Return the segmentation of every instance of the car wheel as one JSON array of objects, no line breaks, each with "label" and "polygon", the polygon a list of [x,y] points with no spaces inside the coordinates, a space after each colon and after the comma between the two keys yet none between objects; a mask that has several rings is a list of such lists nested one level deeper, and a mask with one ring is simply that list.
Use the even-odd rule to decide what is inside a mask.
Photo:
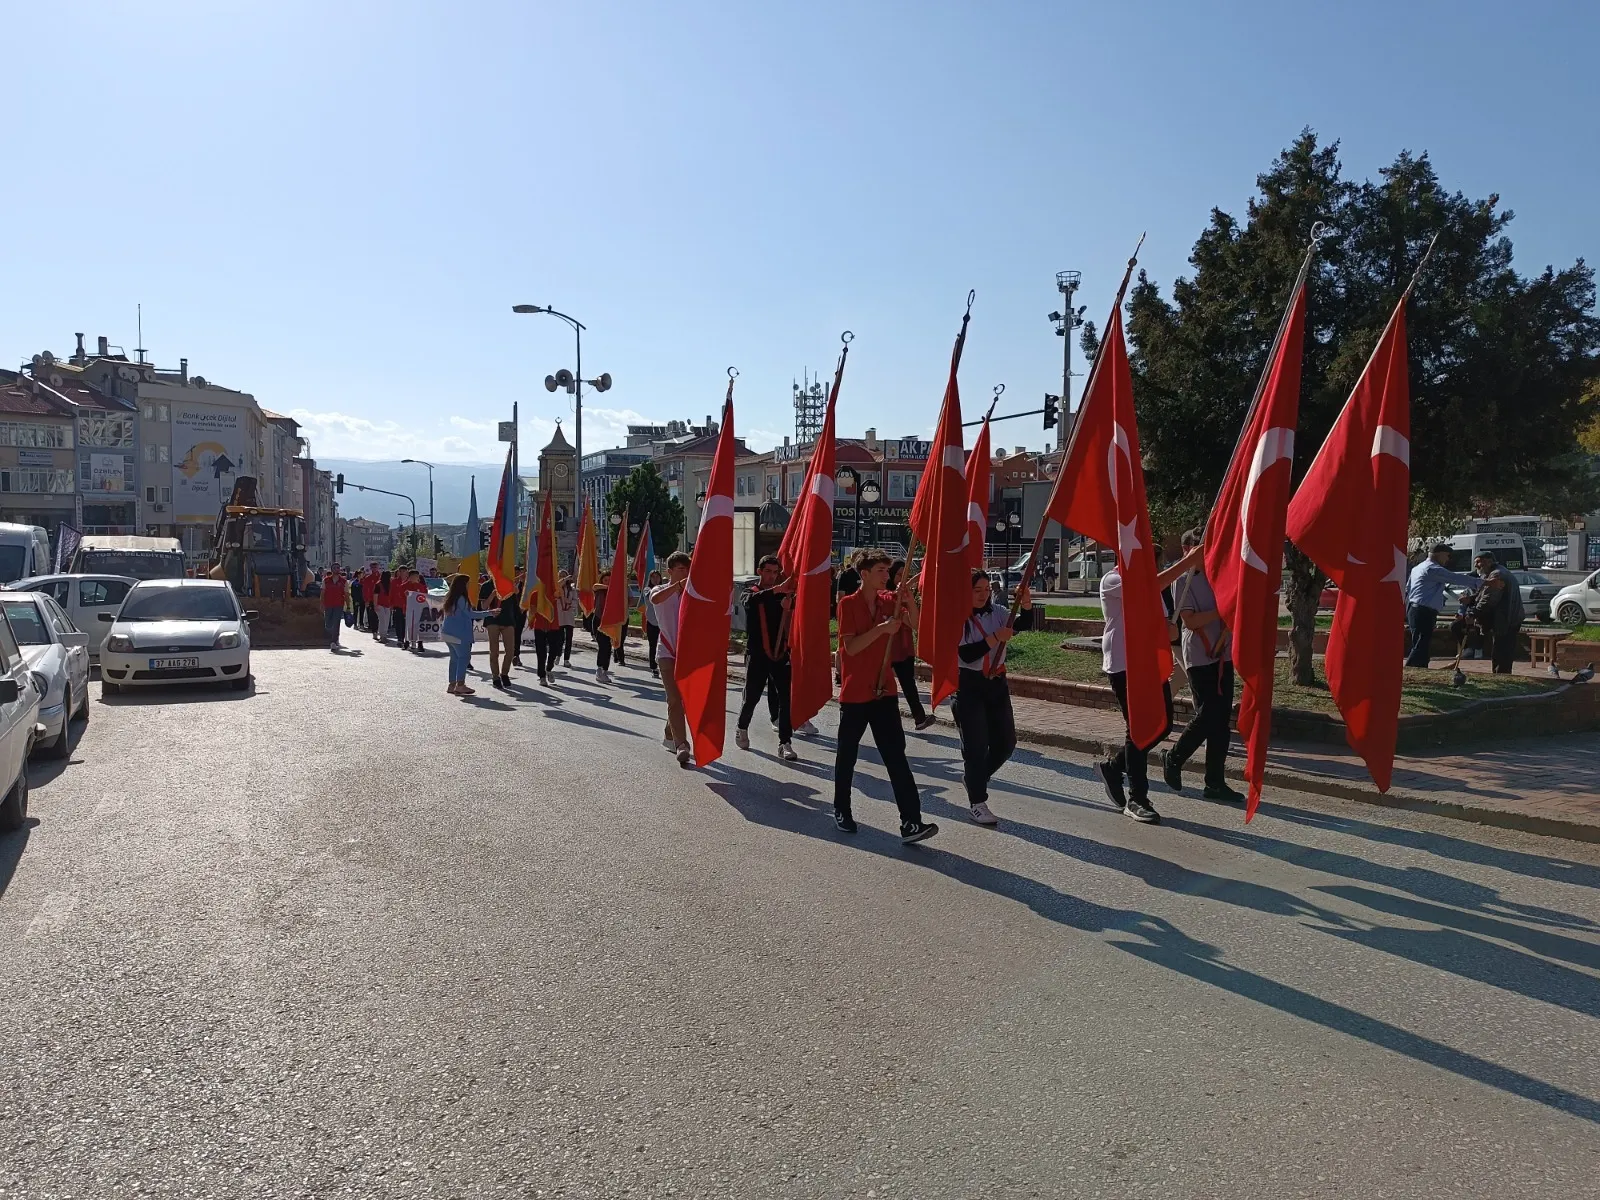
[{"label": "car wheel", "polygon": [[1575,628],[1585,624],[1585,615],[1580,605],[1575,602],[1567,602],[1562,605],[1556,615],[1557,619],[1561,624]]},{"label": "car wheel", "polygon": [[237,691],[247,691],[252,681],[252,677],[247,675],[244,678],[232,680],[231,683],[232,688]]},{"label": "car wheel", "polygon": [[70,758],[72,748],[71,733],[71,704],[66,706],[61,732],[57,738],[45,749],[44,756],[56,760],[64,760]]},{"label": "car wheel", "polygon": [[102,695],[117,695],[121,690],[121,685],[107,680],[102,680]]},{"label": "car wheel", "polygon": [[0,803],[0,833],[9,833],[21,828],[26,820],[29,795],[27,770],[25,765],[13,786]]}]

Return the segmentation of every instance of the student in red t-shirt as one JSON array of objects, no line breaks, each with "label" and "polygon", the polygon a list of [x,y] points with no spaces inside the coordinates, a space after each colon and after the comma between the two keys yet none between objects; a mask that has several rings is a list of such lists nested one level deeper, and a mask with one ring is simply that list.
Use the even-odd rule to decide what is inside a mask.
[{"label": "student in red t-shirt", "polygon": [[907,580],[898,595],[885,589],[892,559],[876,548],[858,551],[853,562],[862,582],[857,592],[839,598],[837,616],[841,682],[834,807],[835,824],[842,832],[853,833],[858,829],[851,812],[851,791],[861,737],[870,728],[892,786],[901,817],[901,835],[904,845],[922,841],[937,834],[937,825],[921,820],[920,797],[907,760],[894,676],[885,669],[886,641],[898,631],[916,627],[916,606]]},{"label": "student in red t-shirt", "polygon": [[325,574],[322,583],[322,602],[325,636],[331,650],[340,649],[339,631],[347,598],[347,587],[340,564],[335,562]]}]

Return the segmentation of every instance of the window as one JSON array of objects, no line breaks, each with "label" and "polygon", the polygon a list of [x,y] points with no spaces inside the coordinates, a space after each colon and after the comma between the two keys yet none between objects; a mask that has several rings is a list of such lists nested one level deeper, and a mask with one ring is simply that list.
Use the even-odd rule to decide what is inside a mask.
[{"label": "window", "polygon": [[918,483],[920,479],[920,472],[890,471],[888,481],[888,499],[892,501],[910,501],[915,499]]},{"label": "window", "polygon": [[70,470],[38,468],[19,468],[8,473],[10,486],[7,490],[28,493],[71,494],[75,489],[74,473]]},{"label": "window", "polygon": [[48,595],[59,604],[67,604],[71,585],[69,580],[59,580],[35,589]]},{"label": "window", "polygon": [[765,478],[765,487],[763,491],[763,495],[769,495],[775,498],[779,495],[779,476],[776,474],[768,474]]},{"label": "window", "polygon": [[126,622],[153,621],[218,621],[237,620],[239,613],[231,589],[221,586],[151,586],[144,584],[131,593],[119,615],[119,620]]},{"label": "window", "polygon": [[161,503],[170,503],[172,499],[172,489],[169,487],[161,487]]},{"label": "window", "polygon": [[158,405],[158,414],[157,419],[162,422],[169,421],[169,406],[165,404]]},{"label": "window", "polygon": [[78,444],[86,446],[132,448],[135,443],[133,414],[124,412],[114,413],[91,411],[80,413],[78,420]]},{"label": "window", "polygon": [[0,618],[0,669],[8,672],[17,664],[20,654],[16,637],[8,621]]},{"label": "window", "polygon": [[35,602],[31,600],[5,601],[3,605],[8,623],[18,642],[22,645],[49,645],[51,639]]},{"label": "window", "polygon": [[161,444],[156,447],[157,451],[157,461],[161,463],[165,463],[169,462],[169,449],[167,445]]},{"label": "window", "polygon": [[787,502],[793,504],[799,497],[801,486],[803,482],[803,475],[798,472],[790,472],[787,476]]},{"label": "window", "polygon": [[147,421],[153,421],[155,418],[155,410],[154,406],[150,404],[143,405],[143,418]]},{"label": "window", "polygon": [[69,426],[64,425],[52,425],[18,422],[0,422],[0,445],[28,448],[67,448],[71,446]]},{"label": "window", "polygon": [[153,463],[155,460],[155,452],[156,448],[154,444],[146,443],[144,447],[144,458],[147,463]]},{"label": "window", "polygon": [[102,580],[87,579],[79,581],[79,608],[98,607],[121,604],[129,589],[129,584],[120,580]]},{"label": "window", "polygon": [[157,490],[154,486],[147,486],[145,490],[145,501],[153,504],[156,500]]},{"label": "window", "polygon": [[53,601],[45,600],[42,605],[48,622],[58,636],[79,632],[70,620]]}]

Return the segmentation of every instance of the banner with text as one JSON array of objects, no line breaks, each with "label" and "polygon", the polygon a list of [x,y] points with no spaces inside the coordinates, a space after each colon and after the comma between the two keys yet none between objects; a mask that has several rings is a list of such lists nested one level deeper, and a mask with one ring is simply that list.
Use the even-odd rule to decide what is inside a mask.
[{"label": "banner with text", "polygon": [[172,408],[173,520],[180,522],[213,522],[231,494],[236,475],[244,469],[246,437],[242,411],[180,404]]}]

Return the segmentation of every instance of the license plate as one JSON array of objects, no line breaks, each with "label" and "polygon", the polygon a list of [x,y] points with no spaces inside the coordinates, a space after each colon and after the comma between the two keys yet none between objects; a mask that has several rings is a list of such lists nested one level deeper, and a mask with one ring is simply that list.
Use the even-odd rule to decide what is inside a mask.
[{"label": "license plate", "polygon": [[162,669],[169,669],[196,668],[200,665],[198,657],[169,657],[165,658],[150,658],[148,667],[153,670]]}]

